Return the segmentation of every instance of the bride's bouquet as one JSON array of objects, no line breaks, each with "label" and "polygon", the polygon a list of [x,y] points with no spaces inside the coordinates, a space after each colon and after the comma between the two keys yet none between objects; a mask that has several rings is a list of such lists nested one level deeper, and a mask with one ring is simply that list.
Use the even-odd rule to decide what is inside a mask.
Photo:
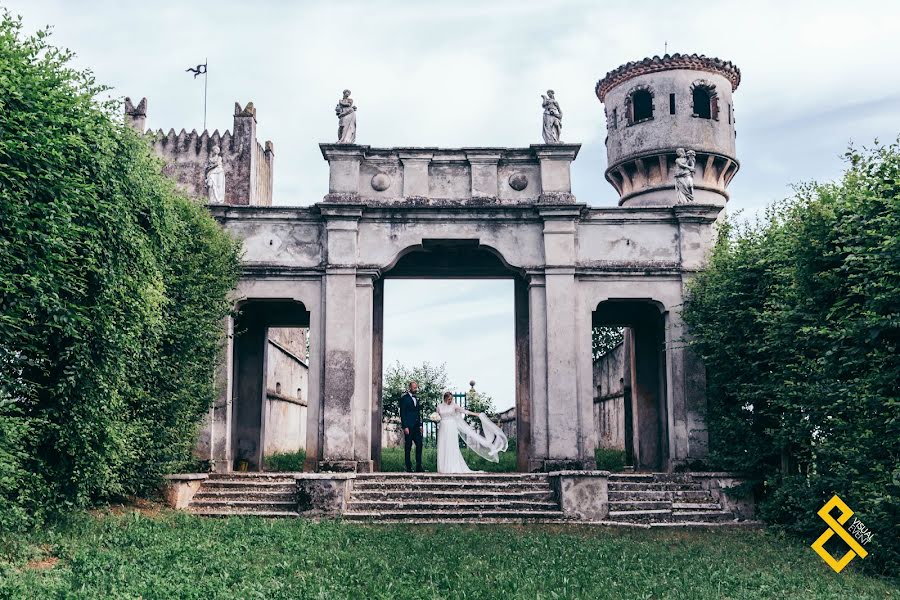
[{"label": "bride's bouquet", "polygon": [[429,416],[429,420],[435,423],[437,423],[441,421],[441,419],[440,415],[436,412],[432,412]]}]

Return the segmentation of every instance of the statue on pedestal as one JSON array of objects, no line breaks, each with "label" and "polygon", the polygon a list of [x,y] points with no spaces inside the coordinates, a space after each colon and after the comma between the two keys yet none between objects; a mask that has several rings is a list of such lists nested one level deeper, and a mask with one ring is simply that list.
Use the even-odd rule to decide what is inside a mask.
[{"label": "statue on pedestal", "polygon": [[216,204],[224,203],[225,189],[225,175],[222,158],[220,154],[220,147],[217,145],[212,148],[211,153],[206,166],[206,182],[208,189],[208,199],[209,203]]},{"label": "statue on pedestal", "polygon": [[684,147],[676,149],[675,175],[676,204],[683,204],[693,201],[693,175],[695,171],[696,155],[695,151],[691,150],[685,151]]},{"label": "statue on pedestal", "polygon": [[545,144],[559,144],[560,142],[562,113],[558,103],[555,99],[554,90],[547,90],[547,95],[542,95],[542,106],[544,110],[543,117],[543,138]]},{"label": "statue on pedestal", "polygon": [[338,137],[338,143],[343,144],[354,144],[356,139],[356,113],[357,107],[353,105],[353,100],[350,98],[351,90],[343,90],[343,97],[336,106],[335,111],[339,120]]}]

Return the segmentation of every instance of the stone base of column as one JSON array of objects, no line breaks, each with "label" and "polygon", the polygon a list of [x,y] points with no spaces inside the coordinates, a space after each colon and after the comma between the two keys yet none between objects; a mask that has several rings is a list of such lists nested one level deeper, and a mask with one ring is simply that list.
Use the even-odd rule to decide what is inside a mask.
[{"label": "stone base of column", "polygon": [[232,471],[232,465],[230,461],[222,459],[216,459],[211,462],[211,471],[215,473],[227,473]]},{"label": "stone base of column", "polygon": [[375,463],[371,460],[326,460],[319,462],[318,469],[319,472],[344,472],[367,473],[373,472]]}]

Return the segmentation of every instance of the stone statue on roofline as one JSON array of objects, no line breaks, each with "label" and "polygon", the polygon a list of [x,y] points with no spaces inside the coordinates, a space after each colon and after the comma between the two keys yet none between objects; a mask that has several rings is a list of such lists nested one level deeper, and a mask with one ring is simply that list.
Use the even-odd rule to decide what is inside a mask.
[{"label": "stone statue on roofline", "polygon": [[547,94],[542,96],[542,106],[544,110],[543,117],[543,139],[545,144],[557,144],[561,143],[560,137],[561,133],[561,123],[562,113],[558,103],[555,98],[555,94],[553,90],[547,90]]},{"label": "stone statue on roofline", "polygon": [[212,204],[219,204],[224,203],[225,175],[222,158],[220,152],[220,147],[217,145],[212,148],[206,167],[206,182],[208,190],[208,201]]},{"label": "stone statue on roofline", "polygon": [[683,204],[693,201],[693,175],[695,171],[696,157],[695,151],[691,150],[685,151],[684,147],[676,149],[675,171],[674,176],[675,180],[676,200],[676,204]]},{"label": "stone statue on roofline", "polygon": [[356,139],[356,112],[357,108],[350,97],[351,91],[344,89],[342,98],[336,106],[335,111],[339,120],[338,137],[338,143],[343,144],[354,144]]}]

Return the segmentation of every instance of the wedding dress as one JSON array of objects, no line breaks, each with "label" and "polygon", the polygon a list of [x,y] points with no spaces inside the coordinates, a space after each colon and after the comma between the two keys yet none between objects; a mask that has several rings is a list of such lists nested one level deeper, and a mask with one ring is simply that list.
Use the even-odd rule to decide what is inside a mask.
[{"label": "wedding dress", "polygon": [[437,446],[437,469],[439,473],[473,473],[465,461],[459,446],[458,438],[462,438],[468,447],[482,457],[493,462],[499,462],[499,453],[507,450],[508,444],[507,437],[497,425],[490,421],[484,413],[478,414],[484,433],[480,433],[465,421],[463,408],[454,403],[448,404],[442,402],[436,407],[440,417]]}]

